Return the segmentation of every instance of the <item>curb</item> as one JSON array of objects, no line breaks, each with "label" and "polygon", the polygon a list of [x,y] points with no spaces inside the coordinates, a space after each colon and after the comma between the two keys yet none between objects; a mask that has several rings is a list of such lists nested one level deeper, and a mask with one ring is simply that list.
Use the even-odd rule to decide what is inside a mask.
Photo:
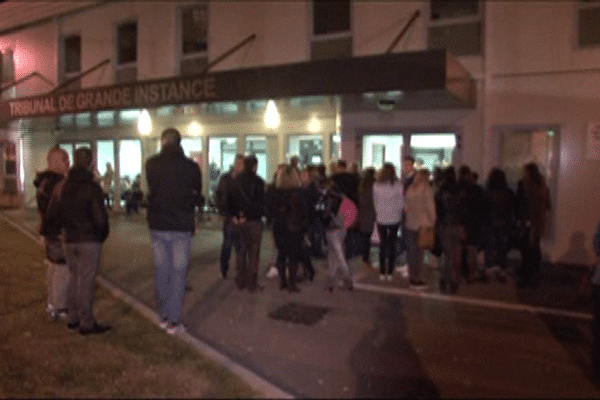
[{"label": "curb", "polygon": [[[259,398],[278,399],[292,399],[296,397],[272,384],[240,364],[235,362],[226,356],[200,340],[194,337],[187,332],[173,335],[188,344],[200,353],[242,379],[254,390],[259,393]],[[157,313],[98,274],[96,281],[103,287],[110,291],[113,296],[124,302],[148,319],[154,324],[158,326],[160,321]],[[0,217],[5,221],[20,231],[34,241],[39,245],[43,245],[41,238],[35,235],[25,228],[0,211]]]}]

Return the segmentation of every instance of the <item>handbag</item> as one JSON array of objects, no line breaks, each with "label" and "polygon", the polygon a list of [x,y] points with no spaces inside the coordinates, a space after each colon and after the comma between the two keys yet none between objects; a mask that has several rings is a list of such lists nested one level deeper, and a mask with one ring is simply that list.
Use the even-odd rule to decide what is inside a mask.
[{"label": "handbag", "polygon": [[418,234],[418,248],[425,250],[431,250],[434,248],[435,240],[435,232],[434,227],[420,227]]}]

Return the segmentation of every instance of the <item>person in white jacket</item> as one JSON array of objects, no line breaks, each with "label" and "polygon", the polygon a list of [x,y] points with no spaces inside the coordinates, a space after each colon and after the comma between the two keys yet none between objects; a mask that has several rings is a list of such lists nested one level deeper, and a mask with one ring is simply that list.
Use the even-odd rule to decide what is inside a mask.
[{"label": "person in white jacket", "polygon": [[379,253],[380,269],[380,281],[391,281],[396,257],[396,241],[403,208],[403,185],[398,179],[394,165],[390,163],[385,163],[379,172],[379,176],[373,187],[373,197],[376,216],[377,227],[380,239]]},{"label": "person in white jacket", "polygon": [[433,191],[429,183],[429,171],[426,169],[421,169],[416,172],[414,180],[405,194],[405,212],[406,240],[408,249],[409,280],[410,287],[414,289],[424,289],[426,286],[421,279],[421,273],[424,255],[424,250],[419,247],[418,242],[419,230],[423,228],[432,228],[435,226],[436,216],[435,204]]}]

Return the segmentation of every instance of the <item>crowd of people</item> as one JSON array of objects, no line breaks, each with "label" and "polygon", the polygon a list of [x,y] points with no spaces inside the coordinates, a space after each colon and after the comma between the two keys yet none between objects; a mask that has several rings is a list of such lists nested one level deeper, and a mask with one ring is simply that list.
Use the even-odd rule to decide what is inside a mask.
[{"label": "crowd of people", "polygon": [[[546,224],[546,212],[550,207],[549,189],[535,163],[526,164],[515,194],[509,187],[503,170],[493,168],[483,186],[477,183],[477,175],[468,166],[440,168],[432,172],[416,166],[412,156],[403,157],[399,175],[394,164],[384,163],[378,171],[369,167],[360,172],[354,163],[350,168],[343,159],[331,163],[328,174],[325,165],[299,167],[297,158],[278,166],[271,182],[266,184],[257,174],[258,161],[255,156],[239,154],[229,172],[221,176],[214,199],[223,220],[223,240],[219,268],[224,279],[228,277],[231,252],[235,249],[235,282],[238,289],[255,293],[265,289],[259,282],[260,249],[265,223],[272,232],[276,249],[274,263],[280,289],[298,293],[300,280],[313,281],[316,272],[311,259],[326,258],[326,290],[333,292],[340,285],[351,292],[354,286],[350,258],[361,256],[365,268],[372,268],[371,250],[374,233],[378,235],[379,279],[383,282],[391,281],[400,253],[406,253],[408,286],[416,291],[426,288],[422,269],[426,250],[439,258],[440,290],[455,294],[461,282],[494,279],[505,282],[508,270],[507,254],[513,246],[521,251],[523,264],[515,270],[517,285],[533,285],[541,261],[540,240]],[[45,237],[47,257],[51,265],[68,268],[70,276],[65,302],[59,306],[56,299],[49,297],[49,310],[66,312],[70,328],[85,334],[106,332],[110,327],[96,323],[92,312],[94,279],[98,269],[101,246],[109,233],[106,197],[102,187],[93,176],[93,156],[89,148],[76,149],[72,169],[65,151],[55,147],[48,154],[49,169],[37,177],[38,204],[42,219],[41,234]],[[147,216],[151,239],[156,296],[162,327],[170,333],[182,332],[182,305],[192,237],[196,231],[196,210],[203,205],[202,178],[198,164],[184,155],[179,131],[170,127],[161,134],[161,152],[148,160],[145,165],[149,192]],[[478,265],[479,252],[484,253],[485,263]],[[49,274],[49,288],[58,279]]]}]

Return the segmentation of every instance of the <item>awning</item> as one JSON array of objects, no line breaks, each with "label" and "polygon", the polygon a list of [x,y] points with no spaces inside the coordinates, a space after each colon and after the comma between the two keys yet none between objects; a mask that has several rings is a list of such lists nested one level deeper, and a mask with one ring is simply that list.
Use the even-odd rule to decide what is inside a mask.
[{"label": "awning", "polygon": [[[0,103],[0,122],[16,119],[105,110],[154,108],[162,106],[206,102],[233,101],[260,99],[275,99],[305,96],[361,94],[375,92],[400,91],[422,99],[415,104],[407,103],[410,108],[473,108],[475,104],[474,81],[462,66],[449,54],[441,49],[431,51],[409,52],[331,60],[324,60],[282,65],[212,72],[200,75],[143,81],[127,84],[91,88],[48,95],[14,99]],[[429,96],[431,104],[426,101]]]}]

